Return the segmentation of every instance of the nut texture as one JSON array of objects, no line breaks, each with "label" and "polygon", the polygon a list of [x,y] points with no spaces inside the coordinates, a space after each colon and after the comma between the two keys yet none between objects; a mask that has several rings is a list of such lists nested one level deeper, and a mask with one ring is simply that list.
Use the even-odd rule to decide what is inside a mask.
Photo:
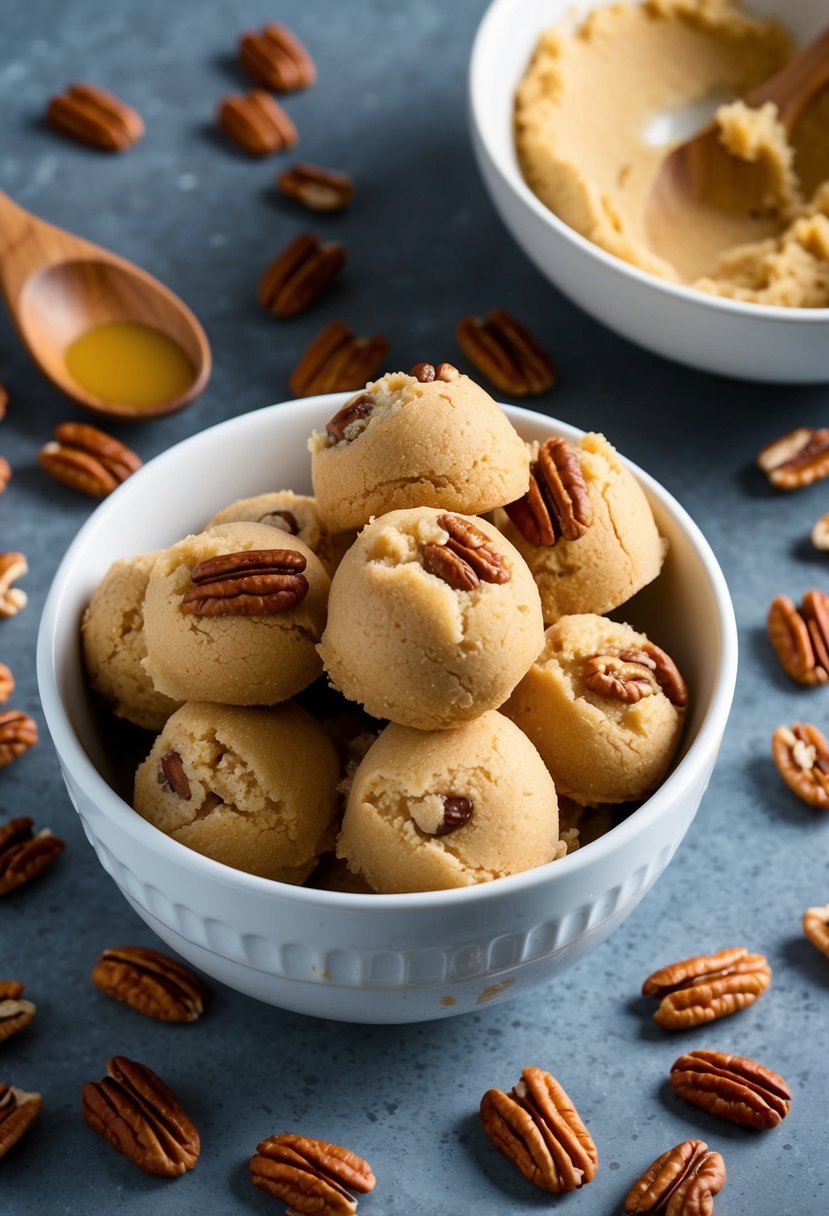
[{"label": "nut texture", "polygon": [[436,366],[426,362],[419,362],[412,367],[409,374],[422,383],[441,381],[449,383],[457,379],[460,374],[457,368],[446,362],[441,362]]},{"label": "nut texture", "polygon": [[[0,704],[5,703],[13,693],[15,686],[15,679],[12,671],[5,663],[0,663]],[[3,763],[0,763],[1,768]]]},{"label": "nut texture", "polygon": [[294,395],[299,397],[360,388],[377,373],[389,347],[388,339],[377,333],[367,338],[358,338],[344,322],[332,322],[310,343],[291,375],[290,386]]},{"label": "nut texture", "polygon": [[802,920],[803,930],[806,937],[819,951],[829,958],[829,904],[819,907],[811,907],[804,912]]},{"label": "nut texture", "polygon": [[28,597],[24,591],[11,585],[18,579],[24,576],[28,571],[27,560],[23,554],[15,551],[0,552],[0,618],[8,618],[15,615],[25,607],[28,601]]},{"label": "nut texture", "polygon": [[509,1095],[498,1089],[487,1090],[481,1102],[480,1115],[484,1131],[499,1150],[506,1155],[528,1180],[542,1189],[555,1193],[566,1193],[579,1188],[594,1178],[598,1168],[598,1155],[594,1142],[564,1090],[552,1075],[541,1069],[532,1067],[522,1070],[522,1077]]},{"label": "nut texture", "polygon": [[317,302],[329,288],[345,263],[345,251],[341,244],[332,242],[322,245],[312,233],[304,233],[298,235],[266,269],[260,282],[258,294],[259,303],[265,310],[282,317],[296,315]]},{"label": "nut texture", "polygon": [[10,1038],[30,1024],[36,1014],[36,1006],[31,1002],[25,999],[21,999],[24,987],[22,983],[10,980],[0,980],[0,1041]]},{"label": "nut texture", "polygon": [[356,1154],[341,1146],[292,1134],[273,1135],[257,1145],[257,1153],[250,1160],[251,1179],[254,1185],[286,1203],[290,1212],[297,1216],[312,1214],[316,1216],[350,1216],[357,1211],[357,1201],[351,1192],[368,1193],[375,1187],[376,1180],[368,1163]]},{"label": "nut texture", "polygon": [[269,94],[259,89],[255,89],[245,96],[231,95],[221,100],[217,113],[217,120],[220,127],[235,144],[248,154],[259,157],[294,147],[298,141],[298,132],[291,119]]},{"label": "nut texture", "polygon": [[769,637],[785,672],[798,683],[809,686],[825,684],[829,679],[829,596],[814,588],[806,594],[799,610],[787,596],[776,596],[770,606],[767,622]]},{"label": "nut texture", "polygon": [[375,399],[371,394],[365,392],[357,395],[346,402],[332,417],[326,425],[326,433],[333,443],[345,442],[350,443],[359,436],[365,428],[367,421],[374,409]]},{"label": "nut texture", "polygon": [[171,1177],[180,1175],[193,1168],[199,1156],[200,1146],[199,1134],[173,1092],[155,1073],[143,1064],[118,1056],[108,1060],[108,1076],[97,1082],[88,1082],[82,1088],[82,1113],[88,1124],[134,1164],[148,1174]]},{"label": "nut texture", "polygon": [[637,648],[613,648],[585,659],[584,684],[597,694],[632,704],[661,690],[677,708],[682,709],[687,705],[688,695],[687,686],[676,665],[666,652],[648,640]]},{"label": "nut texture", "polygon": [[729,1121],[761,1130],[773,1128],[783,1121],[791,1107],[791,1091],[782,1077],[752,1059],[717,1051],[694,1051],[681,1056],[672,1066],[670,1080],[676,1093],[687,1101]]},{"label": "nut texture", "polygon": [[4,895],[37,877],[64,851],[65,843],[48,829],[43,829],[35,836],[32,832],[33,820],[27,817],[20,817],[9,821],[0,828],[0,895]]},{"label": "nut texture", "polygon": [[755,1002],[771,983],[771,969],[763,954],[749,954],[745,947],[722,950],[710,956],[698,956],[669,965],[654,972],[643,983],[642,994],[657,997],[661,1004],[653,1016],[657,1024],[668,1030],[679,1030],[702,1024],[736,1012]]},{"label": "nut texture", "polygon": [[626,1199],[624,1209],[625,1216],[710,1216],[713,1211],[713,1198],[724,1186],[726,1178],[725,1164],[719,1153],[708,1150],[707,1144],[700,1140],[687,1140],[668,1150],[652,1163],[631,1189]]},{"label": "nut texture", "polygon": [[101,954],[91,974],[92,981],[107,995],[128,1005],[138,1012],[162,1021],[178,1023],[192,1022],[202,1014],[208,990],[200,978],[182,963],[154,950],[140,947],[107,948]]},{"label": "nut texture", "polygon": [[342,210],[350,204],[354,196],[354,182],[347,173],[305,162],[298,162],[277,176],[277,187],[282,194],[298,202],[313,211],[330,212]]},{"label": "nut texture", "polygon": [[285,26],[279,23],[268,23],[260,33],[248,31],[241,36],[239,47],[239,63],[259,85],[274,92],[284,92],[308,88],[315,83],[317,76],[316,68],[312,59],[302,42]]},{"label": "nut texture", "polygon": [[40,1093],[28,1093],[13,1086],[0,1082],[0,1160],[18,1142],[30,1127],[41,1111],[43,1103]]},{"label": "nut texture", "polygon": [[460,516],[446,513],[438,517],[437,524],[448,533],[447,540],[440,544],[424,544],[420,546],[424,567],[457,590],[471,590],[483,583],[502,584],[510,582],[511,574],[502,557],[493,546],[487,535],[469,521]]},{"label": "nut texture", "polygon": [[56,428],[53,441],[41,448],[38,454],[38,462],[45,471],[62,484],[97,498],[104,498],[141,466],[142,461],[131,449],[98,428],[82,423],[64,423]]},{"label": "nut texture", "polygon": [[36,723],[27,713],[15,710],[0,711],[0,768],[6,767],[36,743],[38,739],[38,732]]},{"label": "nut texture", "polygon": [[766,473],[771,484],[779,489],[790,490],[801,488],[829,475],[829,429],[800,427],[774,441],[762,449],[757,458],[758,465]]},{"label": "nut texture", "polygon": [[86,83],[77,83],[69,86],[64,93],[51,98],[47,110],[47,120],[54,129],[64,135],[101,150],[120,152],[131,147],[141,139],[144,133],[144,125],[139,113],[108,91]]},{"label": "nut texture", "polygon": [[543,393],[555,383],[555,371],[551,360],[529,332],[514,316],[501,309],[493,309],[487,313],[485,319],[469,316],[461,319],[456,328],[456,339],[465,356],[499,389],[514,396],[520,396]]},{"label": "nut texture", "polygon": [[821,810],[829,809],[829,745],[817,727],[809,724],[795,723],[792,727],[778,726],[772,737],[772,755],[779,773],[790,790],[806,804]]},{"label": "nut texture", "polygon": [[521,498],[505,506],[505,511],[527,541],[538,546],[553,546],[560,537],[569,540],[578,540],[592,523],[592,508],[577,451],[564,438],[552,437],[540,445],[537,459],[531,462],[529,489]]},{"label": "nut texture", "polygon": [[181,609],[183,613],[205,616],[229,615],[238,616],[274,615],[291,609],[303,600],[308,593],[309,585],[303,571],[306,565],[306,557],[294,550],[275,549],[271,550],[251,550],[221,555],[198,562],[191,572],[192,586],[186,590],[181,600]]}]

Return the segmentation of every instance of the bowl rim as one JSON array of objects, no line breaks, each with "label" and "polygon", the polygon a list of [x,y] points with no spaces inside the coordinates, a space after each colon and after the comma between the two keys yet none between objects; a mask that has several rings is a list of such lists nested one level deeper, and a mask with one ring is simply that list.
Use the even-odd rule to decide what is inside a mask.
[{"label": "bowl rim", "polygon": [[829,324],[829,307],[811,308],[748,302],[708,294],[685,285],[663,280],[603,249],[566,224],[535,195],[519,171],[503,156],[483,116],[486,108],[483,102],[489,79],[484,69],[484,60],[489,54],[489,42],[497,36],[497,28],[505,11],[512,13],[510,24],[539,25],[537,37],[551,26],[546,21],[541,24],[537,5],[527,5],[523,0],[492,0],[479,22],[470,53],[467,84],[467,100],[470,124],[482,154],[507,188],[538,218],[560,236],[603,265],[642,286],[653,288],[700,309],[712,309],[745,318],[754,318],[762,322],[775,322]]},{"label": "bowl rim", "polygon": [[[683,530],[703,564],[713,597],[719,635],[708,640],[718,650],[713,692],[696,735],[682,760],[658,789],[632,814],[604,835],[571,854],[538,867],[486,883],[437,891],[388,894],[359,894],[286,884],[238,870],[195,852],[148,823],[110,787],[86,753],[74,729],[60,693],[56,663],[57,640],[78,618],[61,611],[78,557],[113,507],[132,497],[139,499],[146,471],[163,469],[187,456],[198,459],[200,447],[211,448],[224,434],[263,427],[280,411],[290,408],[304,410],[314,426],[353,394],[340,393],[290,400],[230,418],[180,441],[152,459],[98,505],[70,543],[54,575],[42,613],[37,640],[37,681],[45,720],[62,769],[83,794],[138,845],[166,856],[171,864],[184,865],[192,875],[226,887],[248,890],[261,896],[355,913],[378,905],[378,899],[390,911],[424,912],[468,903],[503,898],[548,882],[555,875],[573,875],[603,860],[618,847],[629,844],[684,795],[712,753],[716,753],[726,725],[736,683],[738,645],[736,619],[724,575],[705,537],[686,511],[667,490],[627,458],[621,457],[648,493]],[[511,422],[549,425],[551,432],[576,440],[585,432],[558,419],[521,407],[501,405]]]}]

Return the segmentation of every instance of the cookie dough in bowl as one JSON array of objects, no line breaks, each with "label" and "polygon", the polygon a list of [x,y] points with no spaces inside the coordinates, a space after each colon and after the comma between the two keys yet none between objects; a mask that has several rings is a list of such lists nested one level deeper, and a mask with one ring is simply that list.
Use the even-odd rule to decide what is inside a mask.
[{"label": "cookie dough in bowl", "polygon": [[205,526],[205,530],[217,525],[232,522],[258,522],[296,536],[318,556],[330,577],[333,573],[343,555],[354,539],[354,533],[332,534],[323,523],[315,499],[311,496],[298,494],[290,490],[281,490],[235,501],[216,513]]}]

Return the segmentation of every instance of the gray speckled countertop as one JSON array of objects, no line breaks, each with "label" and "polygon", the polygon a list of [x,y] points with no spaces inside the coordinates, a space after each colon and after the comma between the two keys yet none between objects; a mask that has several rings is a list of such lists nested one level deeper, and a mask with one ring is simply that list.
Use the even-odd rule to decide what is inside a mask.
[{"label": "gray speckled countertop", "polygon": [[[524,318],[558,359],[561,381],[536,407],[577,425],[605,431],[621,450],[662,481],[698,521],[717,553],[735,600],[742,650],[736,699],[719,762],[697,819],[668,871],[626,923],[593,954],[536,994],[461,1018],[411,1027],[360,1028],[283,1013],[219,987],[209,1013],[194,1027],[172,1027],[147,1020],[98,994],[87,978],[100,948],[155,940],[100,869],[69,803],[48,737],[0,775],[0,818],[27,814],[64,836],[68,851],[51,872],[0,905],[0,974],[22,978],[39,1011],[31,1028],[1,1046],[0,1079],[44,1093],[45,1110],[33,1131],[0,1166],[0,1208],[5,1216],[271,1212],[280,1207],[249,1184],[246,1161],[260,1137],[288,1127],[350,1145],[371,1160],[381,1184],[359,1207],[366,1216],[463,1216],[558,1209],[598,1216],[618,1211],[630,1183],[657,1154],[684,1137],[701,1136],[725,1155],[730,1178],[715,1207],[721,1216],[819,1216],[828,1209],[829,963],[801,938],[803,908],[829,900],[828,820],[796,802],[775,777],[768,737],[780,721],[825,719],[829,691],[801,691],[781,674],[765,638],[764,619],[771,596],[825,584],[827,558],[808,545],[810,525],[829,505],[828,483],[785,497],[772,493],[752,464],[758,448],[791,425],[827,423],[829,389],[752,386],[698,374],[640,351],[594,323],[560,296],[515,249],[482,191],[467,139],[464,90],[466,57],[484,0],[361,0],[347,5],[324,0],[220,2],[0,0],[0,187],[39,215],[114,249],[163,279],[198,311],[213,345],[216,371],[200,403],[157,423],[112,428],[147,459],[202,427],[288,396],[287,377],[300,351],[326,320],[342,315],[364,333],[379,328],[391,338],[391,363],[460,358],[451,335],[460,315],[502,305]],[[29,559],[27,610],[0,625],[0,658],[12,664],[19,684],[13,703],[41,720],[34,671],[37,622],[54,569],[93,502],[46,479],[35,454],[57,423],[81,416],[32,366],[4,315],[0,317],[0,376],[13,398],[0,438],[15,475],[0,503],[0,549],[21,549]],[[218,97],[243,85],[232,60],[236,34],[276,15],[297,30],[318,60],[320,84],[285,103],[300,128],[302,157],[351,171],[359,194],[349,213],[315,220],[276,197],[271,186],[281,159],[249,162],[218,139],[210,122]],[[551,1067],[574,1099],[600,1147],[597,1181],[579,1193],[553,1202],[521,1179],[484,1139],[475,1113],[484,1088],[511,1085],[530,1061]],[[116,1052],[146,1061],[173,1085],[199,1124],[204,1151],[195,1172],[173,1183],[146,1178],[92,1134],[79,1115],[79,1089]],[[774,970],[773,988],[755,1007],[707,1032],[668,1037],[655,1027],[638,987],[655,965],[732,943],[766,951]],[[732,1048],[780,1070],[795,1091],[792,1112],[782,1127],[762,1135],[721,1122],[675,1100],[665,1078],[680,1051],[702,1045]],[[254,294],[262,268],[293,234],[309,226],[344,239],[350,259],[341,286],[312,313],[281,324],[258,310]],[[122,157],[106,157],[59,139],[41,122],[45,101],[59,86],[81,78],[111,87],[139,107],[149,127],[143,143]]]}]

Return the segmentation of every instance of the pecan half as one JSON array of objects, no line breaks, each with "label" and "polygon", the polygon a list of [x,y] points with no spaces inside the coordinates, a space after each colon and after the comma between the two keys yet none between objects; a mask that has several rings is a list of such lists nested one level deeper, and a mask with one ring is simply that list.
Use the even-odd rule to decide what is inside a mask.
[{"label": "pecan half", "polygon": [[257,88],[245,96],[231,95],[222,99],[217,112],[217,120],[220,127],[233,142],[248,154],[259,157],[296,146],[299,137],[296,127],[285,111],[264,91]]},{"label": "pecan half", "polygon": [[5,493],[12,476],[12,469],[6,457],[0,456],[0,494]]},{"label": "pecan half", "polygon": [[554,1077],[542,1069],[531,1067],[522,1070],[522,1078],[509,1094],[494,1088],[485,1093],[481,1102],[480,1115],[484,1131],[499,1150],[504,1153],[531,1183],[554,1194],[570,1192],[593,1180],[598,1168],[598,1155],[594,1142],[566,1093]]},{"label": "pecan half", "polygon": [[628,703],[634,703],[661,690],[678,709],[687,706],[688,694],[687,687],[676,665],[667,653],[653,643],[646,641],[638,648],[613,648],[586,658],[584,681],[587,687],[599,695],[610,697]]},{"label": "pecan half", "polygon": [[669,965],[654,972],[643,982],[642,995],[657,997],[661,1004],[653,1016],[658,1025],[670,1030],[685,1029],[729,1015],[755,1002],[771,983],[771,969],[763,954],[749,954],[745,947],[722,950],[710,956],[698,956]]},{"label": "pecan half", "polygon": [[323,246],[311,232],[298,235],[266,269],[260,282],[258,294],[259,303],[267,311],[283,317],[295,315],[317,302],[329,288],[345,263],[345,250],[339,242],[329,242]]},{"label": "pecan half", "polygon": [[[15,686],[15,679],[12,671],[5,663],[0,663],[0,704],[5,703],[13,693]],[[2,767],[2,762],[0,762],[0,767]]]},{"label": "pecan half", "polygon": [[15,1087],[0,1082],[0,1158],[1,1160],[28,1130],[41,1111],[43,1103],[40,1093],[29,1093]]},{"label": "pecan half", "polygon": [[424,568],[444,581],[455,590],[471,590],[479,586],[481,581],[492,584],[503,584],[510,581],[511,574],[502,556],[498,553],[489,537],[472,523],[460,516],[452,514],[443,514],[437,518],[437,524],[449,534],[444,543],[423,543],[420,547]]},{"label": "pecan half", "polygon": [[317,1216],[350,1216],[357,1211],[357,1201],[353,1193],[364,1194],[373,1190],[376,1180],[369,1164],[355,1153],[338,1145],[288,1133],[272,1136],[257,1145],[257,1151],[250,1161],[251,1179],[254,1185],[286,1203],[294,1216],[313,1213]]},{"label": "pecan half", "polygon": [[4,768],[38,742],[37,723],[26,712],[15,710],[7,710],[0,713],[0,768]]},{"label": "pecan half", "polygon": [[682,1055],[672,1066],[670,1080],[677,1095],[719,1117],[760,1130],[773,1128],[783,1121],[791,1107],[791,1091],[782,1077],[752,1059],[717,1051],[695,1051]]},{"label": "pecan half", "polygon": [[299,397],[360,388],[376,374],[389,348],[388,340],[378,333],[367,338],[358,338],[344,322],[331,322],[308,346],[290,377],[290,386],[293,393]]},{"label": "pecan half", "polygon": [[75,83],[49,101],[46,116],[50,125],[60,133],[101,150],[118,152],[130,148],[140,140],[144,133],[144,125],[139,113],[108,91],[86,83]]},{"label": "pecan half", "polygon": [[21,999],[25,986],[20,982],[8,980],[0,980],[0,1042],[13,1036],[30,1024],[36,1014],[36,1007],[32,1002],[25,999]]},{"label": "pecan half", "polygon": [[191,790],[180,753],[176,751],[171,751],[161,758],[160,766],[164,779],[172,792],[184,801],[189,801],[191,797]]},{"label": "pecan half", "polygon": [[82,1088],[82,1113],[88,1124],[134,1164],[148,1174],[160,1176],[178,1176],[193,1168],[199,1156],[200,1146],[199,1134],[174,1093],[153,1071],[141,1063],[117,1055],[107,1063],[108,1076],[97,1082],[87,1082]]},{"label": "pecan half", "polygon": [[829,904],[819,907],[811,907],[804,912],[802,920],[803,931],[808,940],[825,956],[829,957]]},{"label": "pecan half", "polygon": [[28,601],[26,593],[21,589],[11,586],[16,580],[26,575],[28,571],[28,565],[25,557],[22,553],[11,551],[0,553],[0,618],[8,618],[15,615],[25,607]]},{"label": "pecan half", "polygon": [[451,382],[457,379],[460,374],[457,368],[446,362],[441,362],[437,366],[424,362],[419,362],[412,367],[409,374],[422,383],[438,381]]},{"label": "pecan half", "polygon": [[713,1197],[725,1186],[726,1174],[724,1161],[719,1153],[708,1150],[707,1144],[700,1140],[687,1140],[668,1150],[652,1163],[629,1191],[624,1206],[625,1216],[710,1216],[713,1211]]},{"label": "pecan half", "polygon": [[299,202],[312,211],[329,212],[342,210],[350,204],[354,196],[354,182],[348,174],[306,162],[299,162],[279,174],[276,181],[279,191],[287,197]]},{"label": "pecan half", "polygon": [[91,974],[92,981],[107,995],[128,1005],[138,1012],[162,1021],[180,1023],[195,1021],[203,1012],[208,989],[198,976],[182,963],[154,950],[140,947],[109,948],[102,952]]},{"label": "pecan half", "polygon": [[20,817],[9,821],[0,828],[0,895],[4,895],[32,880],[43,872],[64,851],[65,845],[61,839],[53,835],[49,829],[43,829],[36,835],[32,834],[33,820],[27,817]]},{"label": "pecan half", "polygon": [[501,309],[493,309],[487,313],[485,319],[469,316],[461,319],[456,328],[456,339],[464,354],[497,388],[514,396],[520,396],[543,393],[555,383],[556,375],[552,361],[530,333],[514,316]]},{"label": "pecan half", "polygon": [[829,744],[817,727],[809,724],[794,723],[792,728],[781,726],[776,729],[772,737],[772,755],[779,773],[790,790],[805,803],[818,809],[824,810],[829,808]]},{"label": "pecan half", "polygon": [[239,62],[254,80],[264,88],[276,92],[285,92],[308,88],[315,83],[317,76],[315,64],[300,39],[281,23],[268,23],[260,33],[248,31],[242,35],[239,45]]},{"label": "pecan half", "polygon": [[775,597],[770,606],[767,622],[769,637],[785,672],[796,682],[809,686],[824,684],[829,680],[829,596],[814,588],[805,595],[799,611],[789,597],[781,595]]},{"label": "pecan half", "polygon": [[224,554],[198,562],[191,571],[191,585],[182,596],[180,605],[182,613],[209,616],[225,615],[246,616],[275,615],[295,608],[307,595],[309,588],[308,580],[302,572],[306,565],[306,558],[296,550],[286,549],[250,550]]},{"label": "pecan half", "polygon": [[592,524],[592,507],[577,451],[565,439],[554,437],[540,445],[537,459],[530,464],[530,489],[519,499],[506,505],[504,509],[514,524],[529,543],[540,546],[553,546],[560,537],[569,540],[578,540]]},{"label": "pecan half", "polygon": [[758,465],[766,473],[771,484],[780,489],[791,490],[803,487],[829,475],[829,429],[800,427],[774,441],[762,449],[757,458]]},{"label": "pecan half", "polygon": [[104,498],[141,466],[142,461],[131,449],[106,433],[88,424],[71,422],[59,425],[55,430],[53,440],[40,449],[37,460],[40,466],[55,479],[65,485],[97,498]]}]

